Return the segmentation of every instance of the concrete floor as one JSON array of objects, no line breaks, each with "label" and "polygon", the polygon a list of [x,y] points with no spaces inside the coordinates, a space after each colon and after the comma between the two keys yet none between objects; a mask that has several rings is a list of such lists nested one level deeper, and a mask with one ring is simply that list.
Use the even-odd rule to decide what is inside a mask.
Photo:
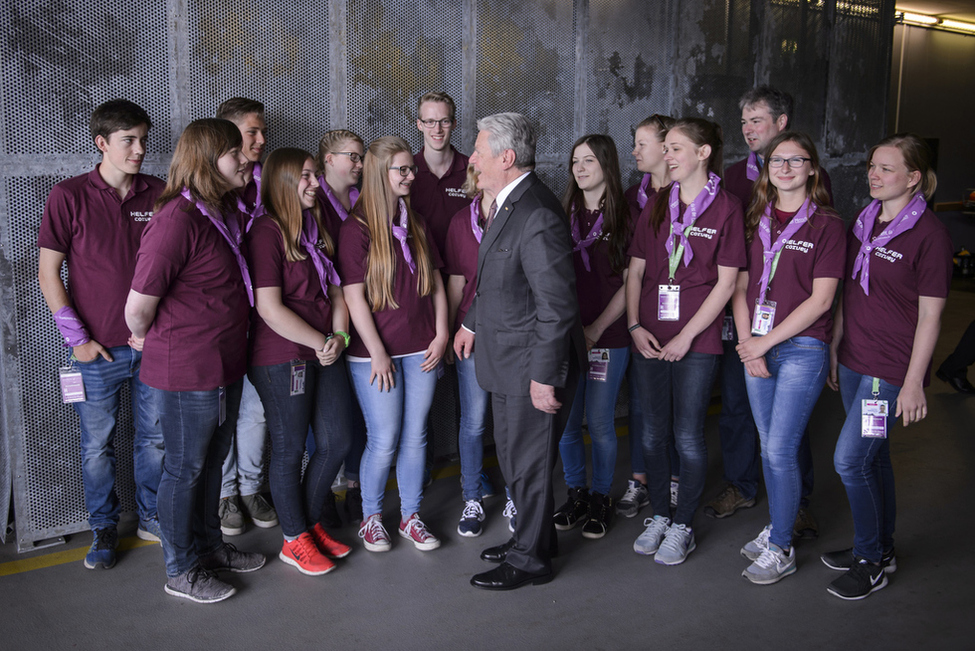
[{"label": "concrete floor", "polygon": [[[851,546],[853,529],[846,497],[830,458],[844,414],[837,395],[826,389],[810,423],[817,475],[812,507],[821,527],[820,539],[797,544],[799,572],[772,586],[753,586],[739,575],[747,564],[737,551],[768,522],[764,493],[756,507],[719,522],[699,514],[695,524],[698,548],[681,567],[664,567],[631,551],[649,508],[633,519],[617,519],[604,540],[585,541],[578,530],[561,533],[555,582],[501,594],[471,589],[469,576],[490,567],[477,558],[481,548],[507,540],[502,497],[488,499],[485,535],[470,540],[455,533],[461,506],[456,466],[439,468],[424,501],[423,518],[444,543],[438,551],[422,553],[397,536],[390,554],[365,553],[351,526],[336,535],[354,546],[354,552],[326,577],[304,577],[278,560],[280,529],[251,530],[231,540],[242,549],[263,551],[271,557],[265,568],[249,575],[229,575],[239,594],[222,603],[205,606],[167,596],[162,589],[165,574],[159,545],[137,545],[131,521],[122,531],[124,549],[114,570],[100,572],[87,571],[81,563],[91,535],[76,534],[62,547],[19,556],[14,544],[0,545],[0,649],[130,648],[141,649],[361,648],[576,649],[658,648],[673,645],[688,648],[975,649],[974,525],[967,504],[975,493],[975,398],[956,394],[936,379],[928,391],[930,416],[923,423],[891,433],[898,488],[897,569],[887,588],[860,602],[845,602],[828,595],[825,588],[836,575],[819,561],[820,552]],[[949,299],[935,365],[945,358],[975,313],[975,286],[958,284]],[[706,498],[717,490],[721,474],[716,415],[706,422],[711,464]],[[617,492],[628,467],[627,440],[620,438]],[[398,501],[393,490],[387,501],[387,520],[394,521]],[[560,477],[555,483],[559,502],[566,489]],[[500,487],[497,467],[489,469]]]}]

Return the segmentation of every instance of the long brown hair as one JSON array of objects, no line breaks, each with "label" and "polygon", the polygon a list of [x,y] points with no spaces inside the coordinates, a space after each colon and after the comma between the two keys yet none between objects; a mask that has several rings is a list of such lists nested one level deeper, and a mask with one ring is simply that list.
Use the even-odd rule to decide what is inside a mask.
[{"label": "long brown hair", "polygon": [[914,133],[899,133],[888,137],[878,143],[870,149],[867,159],[868,170],[874,153],[879,148],[885,146],[895,147],[901,152],[906,166],[909,172],[920,171],[920,182],[911,192],[921,192],[929,202],[934,195],[937,185],[937,177],[932,166],[933,154],[927,143]]},{"label": "long brown hair", "polygon": [[[366,296],[374,312],[399,307],[393,296],[396,264],[396,257],[393,246],[400,246],[391,233],[391,222],[397,218],[396,209],[398,202],[389,184],[389,169],[395,155],[402,152],[411,153],[409,145],[402,137],[388,136],[373,140],[366,153],[363,166],[363,184],[361,193],[353,209],[356,219],[368,229],[370,239],[365,280]],[[412,243],[411,252],[417,268],[417,292],[420,297],[432,294],[435,284],[430,250],[423,227],[419,223],[410,207],[410,199],[407,195],[404,200],[407,209],[409,238]],[[390,202],[394,205],[393,214],[389,214]]]},{"label": "long brown hair", "polygon": [[[711,152],[707,162],[708,171],[720,176],[722,172],[723,146],[722,130],[719,124],[700,118],[681,118],[676,120],[668,132],[679,131],[684,135],[698,148],[708,144],[711,148]],[[660,189],[656,197],[650,215],[650,226],[654,228],[654,233],[659,233],[660,226],[667,218],[669,203],[668,198],[673,182],[667,186]]]},{"label": "long brown hair", "polygon": [[783,131],[775,136],[762,154],[765,164],[761,166],[760,174],[753,188],[751,201],[745,216],[746,240],[751,241],[767,206],[776,202],[778,198],[778,191],[770,181],[769,159],[774,151],[783,143],[792,142],[805,151],[810,159],[813,174],[806,179],[806,192],[812,202],[823,212],[838,217],[831,207],[831,201],[823,180],[823,173],[816,148],[811,138],[806,133],[795,131]]},{"label": "long brown hair", "polygon": [[[286,258],[290,263],[306,259],[307,255],[300,243],[300,239],[303,227],[303,209],[300,204],[297,190],[305,162],[313,159],[309,153],[303,150],[294,148],[281,148],[272,152],[265,162],[262,171],[262,201],[266,209],[267,216],[277,224],[282,233]],[[324,242],[325,253],[331,258],[334,254],[334,246],[327,230],[322,225],[319,206],[317,200],[310,210],[317,225],[320,239]]]},{"label": "long brown hair", "polygon": [[214,216],[222,212],[221,205],[225,197],[233,189],[219,171],[217,160],[228,152],[242,146],[242,137],[238,127],[228,120],[216,118],[205,118],[191,122],[182,133],[176,146],[168,173],[166,186],[156,202],[154,210],[158,211],[165,204],[180,196],[184,187],[188,189],[194,201],[203,203]]},{"label": "long brown hair", "polygon": [[582,137],[572,146],[569,157],[569,182],[563,198],[563,206],[570,219],[578,219],[572,212],[580,213],[585,208],[583,191],[579,188],[572,170],[572,160],[578,147],[584,144],[591,149],[603,173],[605,181],[605,188],[599,206],[604,216],[604,231],[609,233],[608,249],[611,266],[614,273],[621,274],[627,265],[626,250],[629,239],[629,208],[622,190],[617,149],[612,138],[602,134],[590,134]]}]

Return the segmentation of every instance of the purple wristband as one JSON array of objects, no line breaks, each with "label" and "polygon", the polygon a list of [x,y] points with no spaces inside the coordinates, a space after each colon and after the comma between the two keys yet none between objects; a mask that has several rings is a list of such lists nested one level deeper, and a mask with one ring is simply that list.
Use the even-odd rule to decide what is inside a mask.
[{"label": "purple wristband", "polygon": [[74,347],[82,345],[90,341],[90,336],[81,320],[71,306],[64,306],[54,314],[55,323],[58,329],[64,338],[66,346],[70,347]]}]

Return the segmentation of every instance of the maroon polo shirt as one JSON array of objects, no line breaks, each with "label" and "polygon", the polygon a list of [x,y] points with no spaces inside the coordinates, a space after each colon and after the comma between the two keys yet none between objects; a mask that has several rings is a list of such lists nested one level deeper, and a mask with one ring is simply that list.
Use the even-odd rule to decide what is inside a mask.
[{"label": "maroon polo shirt", "polygon": [[[766,300],[775,302],[776,306],[773,326],[780,324],[804,301],[812,295],[814,278],[843,278],[846,253],[846,238],[844,224],[838,216],[827,214],[818,209],[812,216],[784,245],[775,273],[766,293]],[[757,232],[748,248],[748,288],[746,295],[750,318],[754,318],[755,305],[760,293],[760,280],[762,276],[764,247]],[[829,344],[832,339],[832,310],[829,309],[807,328],[796,335],[813,337]],[[782,223],[773,216],[771,242],[775,243],[788,223]]]},{"label": "maroon polo shirt", "polygon": [[[144,383],[158,389],[170,391],[210,390],[239,381],[246,371],[246,360],[249,303],[238,262],[230,246],[214,225],[190,202],[179,196],[163,206],[145,229],[135,266],[132,289],[144,295],[160,297],[156,315],[145,339],[140,376]],[[235,209],[228,209],[226,220],[235,219],[243,229],[244,217]]]},{"label": "maroon polo shirt", "polygon": [[[412,274],[406,261],[399,240],[392,237],[392,247],[396,262],[394,277],[393,296],[399,307],[372,312],[372,317],[387,354],[391,356],[411,354],[425,351],[436,336],[436,322],[433,294],[420,298],[417,289],[417,275]],[[371,242],[367,229],[353,214],[341,226],[339,244],[339,271],[345,287],[364,282]],[[348,352],[350,356],[369,358],[371,354],[359,337],[352,339]],[[438,250],[427,232],[427,239],[434,269],[440,269],[443,265]],[[411,253],[416,248],[410,245]]]},{"label": "maroon polo shirt", "polygon": [[[646,261],[640,301],[640,324],[651,332],[662,346],[676,336],[699,309],[716,283],[718,276],[718,266],[741,268],[747,265],[742,211],[738,200],[723,190],[719,190],[713,202],[698,218],[687,236],[694,255],[688,268],[682,260],[677,269],[674,282],[680,286],[680,312],[678,321],[658,321],[658,285],[669,283],[669,259],[665,247],[669,232],[669,221],[665,218],[657,234],[649,224],[650,211],[657,201],[668,201],[668,193],[659,193],[651,198],[638,220],[633,239],[628,252],[631,257],[641,258]],[[721,327],[724,315],[721,311],[712,323],[693,340],[690,351],[713,354],[722,354]],[[682,215],[686,207],[682,202],[679,210]]]},{"label": "maroon polo shirt", "polygon": [[443,254],[444,266],[442,271],[448,275],[463,276],[467,282],[464,288],[461,302],[458,308],[455,322],[452,326],[455,333],[459,329],[473,301],[476,288],[477,259],[479,244],[474,234],[471,222],[470,204],[458,211],[451,220],[447,233],[446,244]]},{"label": "maroon polo shirt", "polygon": [[[869,296],[864,294],[859,277],[852,279],[853,265],[861,243],[852,231],[848,234],[843,294],[843,318],[844,334],[838,349],[839,362],[860,374],[877,377],[897,386],[902,386],[910,361],[918,319],[918,297],[946,298],[949,291],[953,265],[953,249],[947,230],[934,213],[927,209],[913,228],[872,251],[869,266]],[[925,387],[929,382],[930,364],[923,381]]]},{"label": "maroon polo shirt", "polygon": [[[331,333],[331,305],[322,290],[318,274],[310,257],[294,262],[288,261],[285,252],[282,233],[276,222],[267,216],[262,216],[255,221],[247,236],[248,261],[254,288],[279,287],[282,293],[282,303],[313,328],[324,334]],[[274,332],[255,309],[252,314],[249,357],[251,366],[267,366],[286,363],[292,360],[316,360],[316,350],[291,341]],[[319,239],[319,248],[324,248],[324,243]]]},{"label": "maroon polo shirt", "polygon": [[[747,158],[726,167],[723,179],[723,187],[730,193],[738,198],[741,203],[743,211],[747,211],[751,200],[751,194],[754,183],[746,177],[747,167]],[[825,168],[821,168],[824,186],[830,198],[831,206],[833,201],[830,177]]]},{"label": "maroon polo shirt", "polygon": [[431,172],[424,158],[424,147],[413,158],[418,170],[410,192],[412,209],[425,217],[428,230],[440,253],[445,251],[447,232],[452,217],[462,208],[470,204],[470,199],[461,188],[465,181],[469,158],[459,152],[451,145],[454,156],[452,166],[443,177],[439,178]]},{"label": "maroon polo shirt", "polygon": [[331,237],[333,244],[337,245],[340,230],[343,220],[328,198],[323,187],[319,186],[316,190],[316,196],[320,209],[321,221]]},{"label": "maroon polo shirt", "polygon": [[[587,249],[591,269],[587,271],[583,263],[581,251],[573,251],[573,259],[576,277],[576,286],[581,318],[583,326],[589,326],[600,316],[616,293],[623,285],[622,273],[614,273],[610,260],[608,234],[604,223],[604,235]],[[620,348],[630,346],[632,341],[627,330],[625,312],[606,329],[594,346],[601,348]],[[583,238],[587,236],[598,217],[600,211],[580,210],[580,233]],[[629,237],[624,251],[628,248],[632,238],[633,224],[631,219]],[[627,256],[625,264],[630,260]]]},{"label": "maroon polo shirt", "polygon": [[73,306],[93,340],[108,348],[126,345],[130,332],[124,321],[124,307],[131,283],[141,236],[152,216],[154,203],[164,188],[164,182],[153,176],[136,174],[125,200],[101,178],[97,166],[91,172],[65,180],[54,186],[46,202],[38,238],[38,246],[65,254],[68,272],[67,289]]}]

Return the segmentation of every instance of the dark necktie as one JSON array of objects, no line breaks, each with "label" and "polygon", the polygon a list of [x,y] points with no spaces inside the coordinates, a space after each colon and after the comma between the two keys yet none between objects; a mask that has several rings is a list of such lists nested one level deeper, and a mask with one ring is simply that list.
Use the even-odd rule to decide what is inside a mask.
[{"label": "dark necktie", "polygon": [[496,201],[492,201],[488,214],[484,230],[486,232],[490,229],[497,212],[497,205]]}]

